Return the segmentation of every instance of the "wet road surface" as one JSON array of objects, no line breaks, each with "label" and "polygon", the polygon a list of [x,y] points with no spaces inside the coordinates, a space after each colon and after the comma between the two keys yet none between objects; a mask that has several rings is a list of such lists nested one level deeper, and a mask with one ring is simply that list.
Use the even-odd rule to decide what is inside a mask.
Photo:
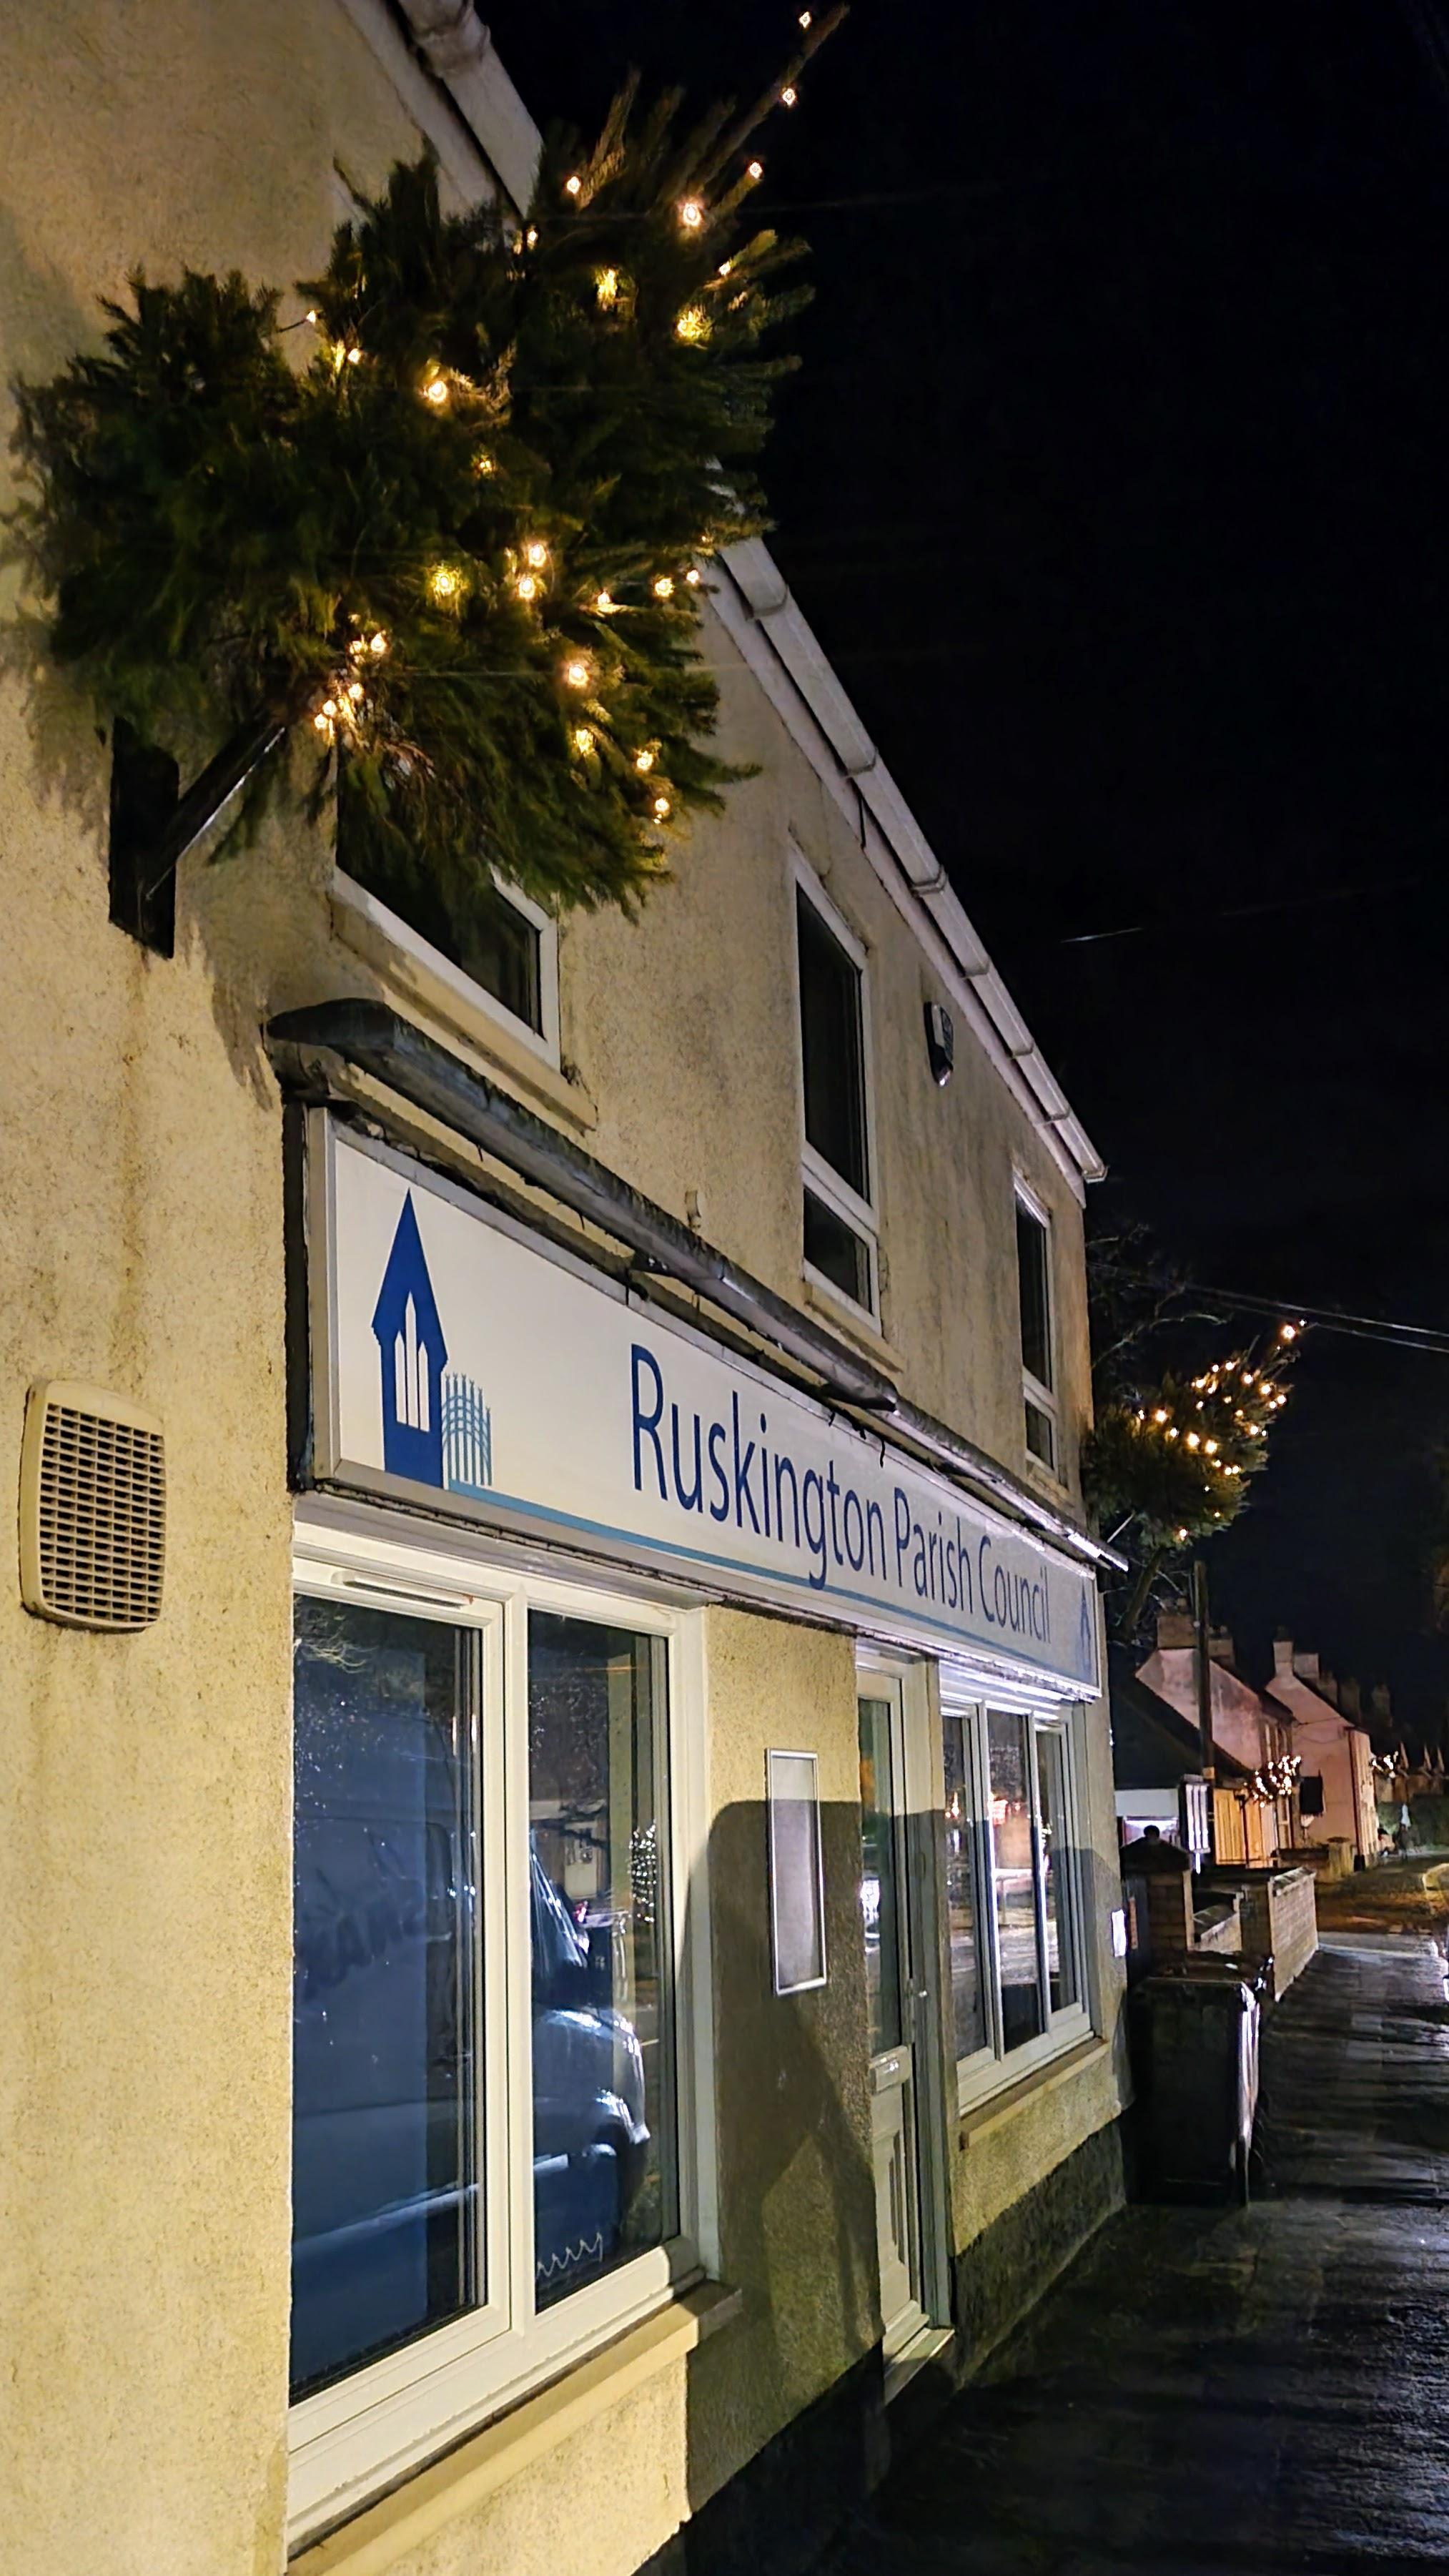
[{"label": "wet road surface", "polygon": [[1030,2318],[894,2473],[828,2561],[823,2576],[1206,2576],[1449,2568],[1449,2016],[1443,1947],[1422,1935],[1323,1950],[1265,2026],[1259,2197],[1248,2211],[1134,2205],[1108,2224]]}]

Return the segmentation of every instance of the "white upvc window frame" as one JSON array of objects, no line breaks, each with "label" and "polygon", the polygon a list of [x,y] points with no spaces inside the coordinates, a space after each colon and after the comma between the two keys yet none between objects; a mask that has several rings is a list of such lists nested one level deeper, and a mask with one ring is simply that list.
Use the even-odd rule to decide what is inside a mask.
[{"label": "white upvc window frame", "polygon": [[[1083,1775],[1085,1704],[1054,1702],[998,1684],[954,1687],[942,1679],[942,1726],[961,1725],[970,1838],[972,1893],[986,2038],[979,2050],[957,2061],[958,2109],[963,2112],[1016,2085],[1093,2036],[1093,1976],[1089,1904],[1090,1878],[1082,1832],[1087,1805]],[[1045,1981],[1045,1955],[1042,1947],[1044,2030],[1011,2050],[1005,2048],[1001,1996],[999,1936],[994,1890],[994,1829],[992,1824],[987,1720],[992,1713],[1027,1720],[1031,1730],[1030,1788],[1039,1946],[1044,1943],[1046,1880],[1041,1833],[1037,1738],[1047,1732],[1062,1740],[1067,1842],[1071,1861],[1065,1889],[1079,1992],[1075,2001],[1052,2013]],[[952,1998],[948,1987],[944,2006],[951,2028]]]},{"label": "white upvc window frame", "polygon": [[[479,1726],[479,1993],[482,2039],[477,2055],[477,2102],[506,2106],[480,2122],[485,2264],[483,2304],[292,2404],[289,2413],[288,2546],[311,2540],[536,2387],[555,2378],[718,2265],[706,1851],[702,1614],[590,1582],[507,1570],[489,1563],[483,1549],[397,1537],[394,1515],[339,1514],[334,1524],[315,1506],[295,1534],[297,1592],[474,1627],[481,1637],[484,1699]],[[667,1654],[666,1765],[674,2000],[675,2151],[679,2223],[677,2236],[535,2314],[532,2291],[532,2122],[528,1803],[527,1618],[533,1608],[659,1636]]]},{"label": "white upvc window frame", "polygon": [[459,1003],[487,1018],[555,1071],[561,1069],[558,940],[558,924],[554,917],[496,870],[491,871],[498,894],[537,932],[540,1028],[534,1029],[340,866],[335,866],[331,890],[334,898],[409,962],[443,985]]},{"label": "white upvc window frame", "polygon": [[[1017,1235],[1017,1210],[1022,1209],[1039,1227],[1043,1235],[1047,1341],[1053,1384],[1044,1384],[1022,1359],[1023,1439],[1029,1464],[1059,1484],[1063,1483],[1060,1402],[1055,1383],[1060,1376],[1055,1279],[1055,1240],[1051,1212],[1018,1172],[1013,1178],[1013,1220],[1012,1255],[1017,1274],[1018,1306],[1018,1339],[1020,1343],[1021,1304],[1020,1256]],[[1027,1439],[1026,1405],[1034,1407],[1048,1422],[1052,1452],[1050,1461],[1041,1458]]]},{"label": "white upvc window frame", "polygon": [[[815,1293],[833,1303],[845,1316],[880,1327],[880,1259],[879,1178],[874,1094],[875,1090],[868,950],[828,894],[820,877],[794,844],[790,856],[790,954],[795,1023],[801,1182],[801,1222],[803,1243],[804,1195],[807,1190],[852,1230],[864,1247],[869,1281],[868,1303],[857,1301],[802,1256],[802,1274]],[[797,906],[802,894],[857,971],[860,1014],[862,1127],[866,1174],[871,1196],[863,1197],[831,1167],[806,1136],[804,1042]]]}]

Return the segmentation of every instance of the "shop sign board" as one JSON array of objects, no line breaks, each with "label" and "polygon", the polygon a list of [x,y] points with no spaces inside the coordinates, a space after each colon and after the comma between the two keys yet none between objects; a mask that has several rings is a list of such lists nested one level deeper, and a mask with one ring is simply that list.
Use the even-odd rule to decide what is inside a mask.
[{"label": "shop sign board", "polygon": [[390,1148],[351,1136],[318,1112],[312,1140],[314,1468],[322,1482],[442,1501],[450,1512],[690,1578],[708,1587],[1047,1676],[1077,1697],[1097,1691],[1095,1588],[1092,1572],[832,1413]]}]

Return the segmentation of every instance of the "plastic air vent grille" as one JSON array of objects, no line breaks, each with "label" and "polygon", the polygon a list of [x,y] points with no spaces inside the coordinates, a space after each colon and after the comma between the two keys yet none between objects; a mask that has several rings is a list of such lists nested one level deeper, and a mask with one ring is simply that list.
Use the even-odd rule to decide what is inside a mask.
[{"label": "plastic air vent grille", "polygon": [[26,1416],[21,1475],[21,1572],[23,1600],[32,1612],[67,1625],[116,1632],[134,1632],[156,1621],[162,1605],[166,1524],[164,1437],[157,1417],[125,1398],[83,1385],[51,1381],[32,1388]]}]

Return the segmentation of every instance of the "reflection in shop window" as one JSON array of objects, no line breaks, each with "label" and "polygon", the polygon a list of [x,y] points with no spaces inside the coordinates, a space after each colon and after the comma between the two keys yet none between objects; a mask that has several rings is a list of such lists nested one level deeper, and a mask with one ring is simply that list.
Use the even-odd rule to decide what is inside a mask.
[{"label": "reflection in shop window", "polygon": [[956,2056],[959,2061],[973,2056],[987,2044],[985,1997],[977,1917],[975,1836],[976,1830],[965,1722],[959,1712],[943,1716],[943,1744],[945,1768],[945,1867],[951,1980]]},{"label": "reflection in shop window", "polygon": [[480,2295],[473,2064],[474,1990],[471,1719],[476,1696],[475,1639],[465,1628],[348,1604],[302,1598],[296,1605],[295,1678],[293,2250],[292,2395],[302,2395],[458,2315]]},{"label": "reflection in shop window", "polygon": [[1039,1795],[1040,1839],[1044,1877],[1044,1906],[1050,2010],[1054,2014],[1080,1999],[1071,1881],[1072,1859],[1068,1840],[1065,1739],[1058,1729],[1042,1728],[1036,1736]]},{"label": "reflection in shop window", "polygon": [[665,1661],[660,1639],[535,1610],[529,1616],[529,1781],[536,2305],[542,2308],[676,2232],[676,2181],[672,2154],[674,2081],[664,1797]]},{"label": "reflection in shop window", "polygon": [[1030,1720],[991,1711],[987,1720],[993,1865],[1003,2043],[1007,2052],[1040,2035],[1045,2026],[1037,1897],[1036,1847],[1029,1772]]}]

